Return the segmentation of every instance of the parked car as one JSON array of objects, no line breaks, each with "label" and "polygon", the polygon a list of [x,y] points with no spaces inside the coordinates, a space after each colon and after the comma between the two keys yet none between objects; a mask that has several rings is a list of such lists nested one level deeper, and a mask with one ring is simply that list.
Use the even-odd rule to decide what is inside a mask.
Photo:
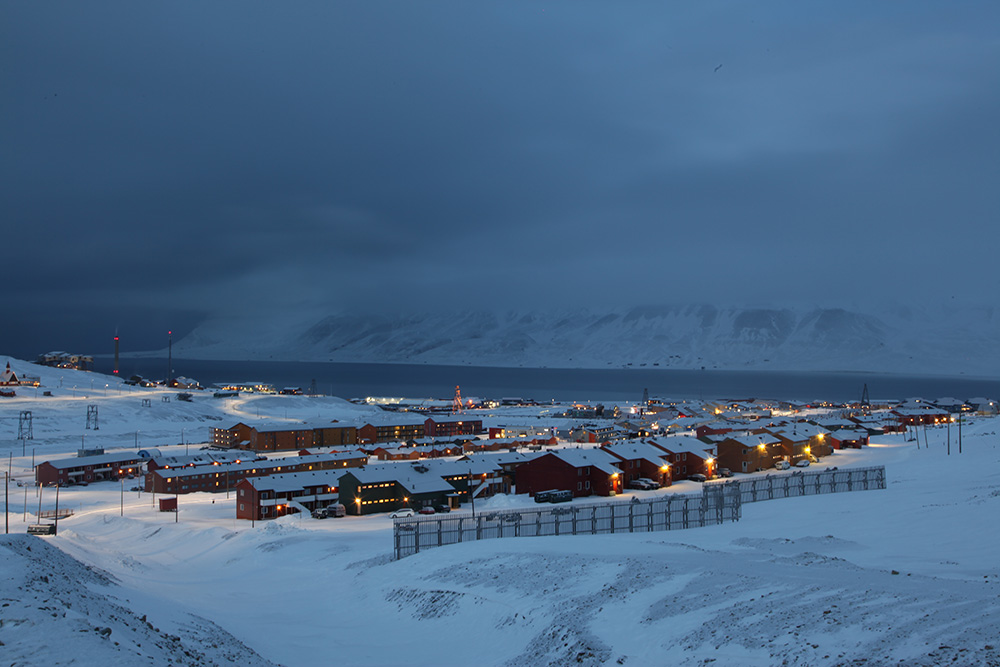
[{"label": "parked car", "polygon": [[780,470],[785,470],[790,469],[791,466],[789,462],[784,460],[779,460],[774,464],[775,469]]},{"label": "parked car", "polygon": [[447,513],[451,511],[451,506],[444,504],[434,505],[434,510],[438,513]]},{"label": "parked car", "polygon": [[409,508],[402,508],[392,512],[388,515],[391,519],[413,517],[415,514],[414,510]]},{"label": "parked car", "polygon": [[720,468],[718,471],[718,476],[724,478],[730,478],[734,476],[731,470],[727,468]]},{"label": "parked car", "polygon": [[810,465],[810,461],[807,459],[802,459],[795,463],[795,466],[798,467],[802,468],[807,467]]},{"label": "parked car", "polygon": [[552,494],[557,492],[554,490],[549,490],[547,491],[543,491],[537,492],[534,496],[534,503],[540,503],[549,502]]},{"label": "parked car", "polygon": [[705,475],[698,473],[688,476],[688,480],[694,481],[699,483],[703,483],[707,481],[707,477]]},{"label": "parked car", "polygon": [[655,488],[642,479],[636,479],[629,482],[628,486],[633,489],[644,490],[650,490]]},{"label": "parked car", "polygon": [[644,482],[647,485],[649,489],[656,489],[660,488],[660,484],[654,480],[649,478],[640,478],[636,481]]},{"label": "parked car", "polygon": [[426,506],[419,509],[419,514],[426,515],[436,514],[435,508],[431,506]]},{"label": "parked car", "polygon": [[325,507],[316,509],[312,512],[312,516],[318,519],[322,519],[334,517],[342,517],[346,516],[346,509],[344,505],[337,503]]}]

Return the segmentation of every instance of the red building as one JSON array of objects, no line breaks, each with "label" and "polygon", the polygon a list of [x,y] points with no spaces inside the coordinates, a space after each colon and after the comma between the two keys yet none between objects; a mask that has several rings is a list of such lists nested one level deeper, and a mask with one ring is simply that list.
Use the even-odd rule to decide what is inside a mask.
[{"label": "red building", "polygon": [[690,436],[667,436],[653,439],[646,439],[646,442],[664,451],[667,455],[673,480],[677,481],[684,480],[695,474],[700,474],[711,479],[715,474],[718,467],[715,460],[715,445],[700,440]]},{"label": "red building", "polygon": [[630,482],[642,478],[646,478],[657,482],[662,486],[669,486],[672,482],[671,465],[669,461],[670,454],[659,448],[644,442],[634,440],[613,444],[609,443],[602,446],[603,450],[609,452],[619,460],[615,464],[622,472],[623,484],[627,489]]},{"label": "red building", "polygon": [[483,432],[482,419],[455,418],[447,419],[430,417],[426,419],[424,423],[425,435],[429,437],[447,437],[465,435],[473,435]]},{"label": "red building", "polygon": [[66,486],[82,482],[88,483],[109,480],[118,480],[121,476],[142,475],[147,459],[138,456],[134,451],[71,458],[52,461],[44,461],[35,467],[35,483],[47,486],[59,485]]},{"label": "red building", "polygon": [[785,452],[779,439],[769,434],[764,434],[732,436],[717,443],[718,465],[732,471],[745,473],[774,468],[776,461],[785,459]]},{"label": "red building", "polygon": [[233,488],[243,479],[286,473],[325,470],[341,470],[366,465],[367,455],[355,453],[343,453],[288,457],[279,459],[257,460],[224,465],[202,466],[187,466],[180,468],[163,468],[146,473],[145,488],[146,492],[179,494],[198,492],[218,492]]},{"label": "red building", "polygon": [[237,501],[237,518],[248,520],[272,519],[291,513],[314,510],[337,502],[339,479],[343,472],[339,470],[322,470],[324,471],[299,472],[244,479],[236,485]]},{"label": "red building", "polygon": [[392,415],[392,417],[373,423],[369,422],[357,428],[357,436],[359,444],[366,444],[383,442],[404,441],[425,437],[425,418],[417,416]]},{"label": "red building", "polygon": [[836,450],[847,448],[855,448],[859,449],[869,444],[869,436],[867,430],[852,430],[842,429],[830,433],[827,437],[831,446]]},{"label": "red building", "polygon": [[604,496],[614,495],[622,491],[621,471],[614,464],[620,459],[605,451],[597,448],[589,449],[572,448],[551,451],[520,464],[515,471],[517,493],[527,493],[531,496],[540,491],[553,490],[565,490],[572,491],[575,497],[595,495]]}]

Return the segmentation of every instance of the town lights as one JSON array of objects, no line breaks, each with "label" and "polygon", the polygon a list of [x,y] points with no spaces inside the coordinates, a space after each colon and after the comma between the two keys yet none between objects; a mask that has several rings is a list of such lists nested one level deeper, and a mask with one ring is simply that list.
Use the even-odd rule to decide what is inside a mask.
[{"label": "town lights", "polygon": [[758,450],[759,448],[762,452],[763,451],[766,449],[766,445],[763,443],[762,443],[758,445]]},{"label": "town lights", "polygon": [[669,464],[664,464],[666,465],[661,466],[660,470],[663,472],[665,472],[669,471]]}]

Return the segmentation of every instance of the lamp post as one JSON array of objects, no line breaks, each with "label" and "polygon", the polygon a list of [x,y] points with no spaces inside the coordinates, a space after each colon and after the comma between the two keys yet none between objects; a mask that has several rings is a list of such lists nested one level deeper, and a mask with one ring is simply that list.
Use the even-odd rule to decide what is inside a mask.
[{"label": "lamp post", "polygon": [[468,483],[472,514],[472,517],[475,518],[474,492],[472,481],[472,472],[470,467],[468,478]]}]

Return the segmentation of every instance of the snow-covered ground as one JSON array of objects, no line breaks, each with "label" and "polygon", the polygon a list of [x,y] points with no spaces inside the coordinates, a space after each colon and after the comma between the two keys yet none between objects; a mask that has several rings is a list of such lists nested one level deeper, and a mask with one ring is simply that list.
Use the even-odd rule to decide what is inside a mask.
[{"label": "snow-covered ground", "polygon": [[[196,494],[181,497],[179,515],[155,512],[149,495],[125,491],[115,482],[61,490],[60,507],[74,509],[53,538],[25,538],[24,499],[29,523],[39,502],[34,490],[11,485],[7,519],[13,534],[0,540],[0,654],[6,664],[140,664],[427,665],[704,665],[938,665],[1000,665],[1000,452],[997,419],[976,418],[964,428],[961,456],[952,430],[952,455],[946,454],[944,429],[929,429],[929,450],[897,436],[878,438],[870,449],[835,454],[830,465],[886,465],[888,490],[795,498],[745,505],[741,522],[671,533],[492,540],[433,549],[399,561],[391,560],[391,521],[379,515],[318,521],[296,515],[252,526],[234,519],[235,496]],[[80,443],[148,447],[204,440],[207,426],[239,415],[280,419],[346,418],[367,408],[328,398],[276,397],[230,401],[198,395],[193,403],[160,400],[173,392],[119,389],[104,377],[14,364],[17,371],[43,375],[44,386],[0,402],[0,451],[19,480],[30,477],[31,449],[39,460],[72,453]],[[22,455],[17,435],[18,413],[33,412],[34,437]],[[100,431],[86,431],[86,405],[99,405]],[[477,505],[477,509],[527,503],[523,497],[500,497]],[[667,490],[644,494],[694,491],[687,481]],[[53,493],[45,489],[41,508],[54,508]]]}]

